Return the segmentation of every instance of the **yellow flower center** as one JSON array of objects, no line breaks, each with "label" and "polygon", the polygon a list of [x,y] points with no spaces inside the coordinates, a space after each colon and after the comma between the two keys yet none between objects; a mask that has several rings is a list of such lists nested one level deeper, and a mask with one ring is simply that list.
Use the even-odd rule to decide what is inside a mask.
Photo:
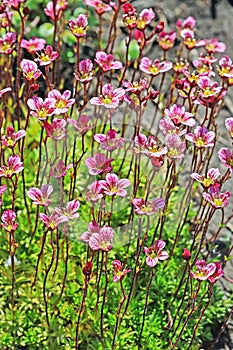
[{"label": "yellow flower center", "polygon": [[206,144],[204,140],[202,138],[198,138],[200,139],[196,140],[196,143],[197,147],[201,147],[205,145]]},{"label": "yellow flower center", "polygon": [[67,103],[67,102],[61,99],[62,100],[58,100],[56,103],[56,107],[60,109],[62,109],[66,107]]},{"label": "yellow flower center", "polygon": [[220,198],[216,198],[213,200],[214,204],[218,207],[221,207],[223,204],[223,200]]},{"label": "yellow flower center", "polygon": [[205,178],[203,181],[203,185],[206,187],[208,187],[214,183],[214,180],[213,180],[209,178]]},{"label": "yellow flower center", "polygon": [[102,97],[102,102],[105,104],[111,104],[112,103],[112,99],[109,97],[104,97],[103,99]]},{"label": "yellow flower center", "polygon": [[159,69],[159,68],[153,65],[149,68],[149,70],[150,72],[155,75],[156,74],[158,74],[160,70]]},{"label": "yellow flower center", "polygon": [[47,110],[44,108],[42,108],[38,113],[38,118],[41,119],[46,119],[47,115]]},{"label": "yellow flower center", "polygon": [[49,62],[50,61],[50,57],[44,53],[41,53],[41,55],[39,57],[42,62]]},{"label": "yellow flower center", "polygon": [[72,30],[72,33],[75,35],[84,35],[85,33],[86,32],[84,27],[79,27],[76,25],[75,25]]}]

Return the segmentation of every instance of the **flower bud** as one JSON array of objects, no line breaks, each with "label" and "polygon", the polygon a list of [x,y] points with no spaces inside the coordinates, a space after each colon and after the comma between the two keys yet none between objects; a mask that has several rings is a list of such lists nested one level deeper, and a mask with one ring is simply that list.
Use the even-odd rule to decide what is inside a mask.
[{"label": "flower bud", "polygon": [[28,15],[30,12],[30,10],[26,5],[23,9],[23,13],[24,15]]},{"label": "flower bud", "polygon": [[189,261],[191,257],[191,254],[189,250],[185,248],[184,249],[183,255],[182,255],[184,260]]},{"label": "flower bud", "polygon": [[92,272],[92,267],[93,265],[91,261],[90,261],[88,262],[87,262],[85,266],[83,268],[83,274],[86,276],[90,276]]}]

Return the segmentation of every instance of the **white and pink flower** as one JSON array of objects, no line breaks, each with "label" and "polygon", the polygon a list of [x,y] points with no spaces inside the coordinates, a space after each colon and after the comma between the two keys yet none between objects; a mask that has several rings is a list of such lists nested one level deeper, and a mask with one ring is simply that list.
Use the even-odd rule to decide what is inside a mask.
[{"label": "white and pink flower", "polygon": [[108,173],[106,176],[106,180],[100,180],[99,183],[102,190],[105,195],[112,196],[119,196],[124,197],[127,195],[127,191],[124,189],[131,185],[130,181],[127,179],[121,179],[119,180],[117,175],[113,173]]},{"label": "white and pink flower", "polygon": [[95,134],[93,139],[102,145],[102,149],[110,151],[112,151],[119,148],[122,148],[123,146],[124,139],[120,137],[117,137],[118,135],[116,130],[112,129],[111,129],[107,131],[106,135],[102,134]]},{"label": "white and pink flower", "polygon": [[135,212],[139,215],[145,215],[149,216],[154,214],[155,212],[164,207],[165,203],[164,199],[160,198],[155,198],[151,201],[145,201],[144,199],[140,198],[134,198],[132,201],[133,206],[134,204]]},{"label": "white and pink flower", "polygon": [[214,142],[212,142],[216,136],[214,131],[208,131],[208,129],[204,126],[197,126],[194,131],[194,134],[190,133],[186,134],[185,137],[188,141],[192,142],[197,146],[195,147],[201,148],[212,147],[214,146]]},{"label": "white and pink flower", "polygon": [[6,130],[6,135],[3,135],[1,141],[3,145],[7,147],[14,148],[14,147],[19,139],[23,138],[26,134],[26,131],[24,130],[19,130],[17,133],[12,126],[8,126]]},{"label": "white and pink flower", "polygon": [[38,188],[33,187],[31,188],[27,191],[27,196],[28,194],[29,198],[33,200],[33,204],[38,205],[45,206],[49,206],[49,205],[51,202],[50,197],[53,191],[53,189],[52,185],[51,185],[45,184],[47,185],[42,185],[40,189]]},{"label": "white and pink flower", "polygon": [[94,105],[101,105],[109,109],[113,109],[118,107],[120,102],[123,101],[123,98],[125,94],[125,90],[121,88],[118,88],[114,90],[112,85],[110,84],[105,84],[102,89],[102,95],[98,96],[100,97],[95,97],[91,98],[90,103]]},{"label": "white and pink flower", "polygon": [[113,158],[108,159],[106,155],[101,153],[97,153],[94,157],[90,157],[86,158],[85,163],[89,170],[90,175],[96,175],[104,173],[111,172],[112,170],[111,163],[113,160]]},{"label": "white and pink flower", "polygon": [[195,123],[194,114],[190,113],[185,111],[185,107],[181,105],[177,104],[173,104],[168,110],[167,107],[164,111],[165,115],[170,118],[175,125],[183,124],[191,127],[195,125]]},{"label": "white and pink flower", "polygon": [[203,194],[202,195],[204,199],[212,205],[212,207],[216,208],[216,209],[225,207],[229,204],[230,196],[231,196],[229,191],[222,193],[221,194],[219,186],[215,185],[212,185],[208,190],[208,192],[203,192]]},{"label": "white and pink flower", "polygon": [[156,266],[159,260],[164,260],[168,259],[169,255],[168,254],[165,250],[163,250],[166,245],[165,241],[161,240],[158,240],[154,245],[148,248],[146,247],[144,247],[144,251],[147,257],[146,258],[146,264],[150,267],[152,268]]},{"label": "white and pink flower", "polygon": [[10,155],[7,161],[8,166],[2,165],[4,166],[0,167],[0,177],[3,177],[10,178],[15,174],[16,174],[20,172],[24,169],[24,167],[23,163],[18,155]]},{"label": "white and pink flower", "polygon": [[103,51],[98,51],[97,53],[96,51],[95,61],[98,65],[104,72],[114,69],[121,69],[122,67],[122,62],[118,61],[114,61],[114,56],[111,54],[107,54]]},{"label": "white and pink flower", "polygon": [[139,69],[144,72],[151,75],[155,76],[161,73],[164,73],[170,70],[173,66],[172,62],[166,61],[161,61],[157,59],[152,62],[149,58],[145,57],[143,57],[140,64]]}]

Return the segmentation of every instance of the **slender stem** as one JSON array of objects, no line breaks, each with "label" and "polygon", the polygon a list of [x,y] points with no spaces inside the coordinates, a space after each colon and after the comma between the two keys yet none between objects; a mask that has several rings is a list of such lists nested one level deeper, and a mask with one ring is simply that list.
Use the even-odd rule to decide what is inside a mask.
[{"label": "slender stem", "polygon": [[120,279],[120,284],[121,290],[123,297],[121,300],[117,311],[116,320],[114,331],[114,333],[112,343],[112,349],[116,348],[115,347],[115,342],[118,328],[119,322],[119,318],[121,311],[122,308],[124,303],[127,298],[127,297],[124,290],[123,286],[122,279]]},{"label": "slender stem", "polygon": [[154,270],[155,269],[151,268],[151,276],[147,287],[146,294],[145,302],[143,312],[143,316],[141,326],[141,328],[138,339],[138,350],[141,349],[141,339],[145,322],[145,318],[148,304],[149,294],[149,293],[151,286],[154,275]]},{"label": "slender stem", "polygon": [[108,255],[106,251],[105,254],[104,253],[102,254],[105,255],[104,260],[104,264],[105,282],[105,286],[103,295],[103,299],[101,307],[100,322],[100,329],[101,339],[104,343],[104,309],[106,302],[107,290],[109,281],[108,272],[107,264],[108,260]]}]

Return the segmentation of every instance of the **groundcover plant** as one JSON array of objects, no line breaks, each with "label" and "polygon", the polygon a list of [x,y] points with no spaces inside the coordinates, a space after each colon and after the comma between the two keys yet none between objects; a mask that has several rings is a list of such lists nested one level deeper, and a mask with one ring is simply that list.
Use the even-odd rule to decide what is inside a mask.
[{"label": "groundcover plant", "polygon": [[[233,312],[231,297],[223,294],[219,288],[221,279],[231,279],[223,272],[231,257],[233,247],[228,244],[226,254],[213,254],[222,231],[233,217],[230,207],[231,193],[233,119],[230,115],[225,121],[229,147],[219,146],[219,118],[226,94],[233,84],[233,64],[231,58],[224,54],[226,46],[216,38],[197,38],[195,32],[196,19],[190,16],[173,23],[173,30],[169,32],[152,8],[136,9],[129,0],[44,1],[2,0],[0,6],[0,217],[1,221],[0,290],[0,349],[163,349],[202,349],[205,342],[207,349],[211,349],[221,336]],[[210,228],[214,224],[214,233]]]}]

